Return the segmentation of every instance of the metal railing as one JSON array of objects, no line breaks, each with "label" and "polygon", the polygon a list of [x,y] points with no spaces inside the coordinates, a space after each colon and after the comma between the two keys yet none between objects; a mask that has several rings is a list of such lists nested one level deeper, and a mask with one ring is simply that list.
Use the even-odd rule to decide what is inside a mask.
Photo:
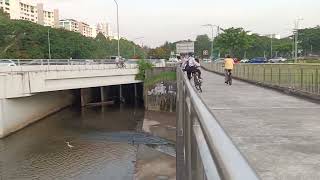
[{"label": "metal railing", "polygon": [[3,63],[12,63],[12,66],[24,66],[43,65],[89,65],[108,64],[114,64],[115,62],[115,60],[109,59],[0,59],[0,64]]},{"label": "metal railing", "polygon": [[[0,72],[19,72],[42,71],[59,71],[82,70],[95,70],[114,69],[118,69],[117,63],[113,60],[109,59],[0,59]],[[129,61],[125,61],[125,69],[137,69],[137,61],[127,60]]]},{"label": "metal railing", "polygon": [[207,107],[200,98],[179,67],[177,73],[178,92],[177,97],[177,179],[180,180],[249,180],[257,180],[259,179],[254,170],[249,165],[247,161],[236,147]]},{"label": "metal railing", "polygon": [[[238,78],[272,86],[276,86],[290,90],[303,92],[314,95],[319,96],[320,94],[320,64],[237,64],[234,69],[233,76]],[[224,69],[221,63],[202,63],[203,67],[209,70],[220,73],[224,73]]]}]

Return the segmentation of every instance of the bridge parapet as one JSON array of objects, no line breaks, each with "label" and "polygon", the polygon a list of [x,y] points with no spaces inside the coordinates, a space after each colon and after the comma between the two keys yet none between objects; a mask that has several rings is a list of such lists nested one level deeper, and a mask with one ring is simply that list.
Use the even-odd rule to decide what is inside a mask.
[{"label": "bridge parapet", "polygon": [[178,91],[177,102],[177,180],[217,180],[221,179],[240,180],[257,180],[259,179],[254,170],[250,166],[244,157],[236,147],[207,107],[203,102],[194,89],[186,78],[182,71],[178,67],[177,74]]},{"label": "bridge parapet", "polygon": [[134,80],[138,71],[136,64],[128,64],[126,68],[119,68],[114,64],[94,64],[90,65],[33,65],[23,66],[1,67],[0,70],[0,99],[11,98],[16,98],[30,96],[35,93],[65,90],[93,87],[137,83],[141,81]]}]

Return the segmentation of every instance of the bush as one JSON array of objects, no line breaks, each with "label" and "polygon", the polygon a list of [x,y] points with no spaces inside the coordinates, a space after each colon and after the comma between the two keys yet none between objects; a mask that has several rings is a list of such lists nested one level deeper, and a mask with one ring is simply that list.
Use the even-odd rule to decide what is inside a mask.
[{"label": "bush", "polygon": [[136,80],[140,80],[144,81],[146,77],[145,74],[146,70],[152,69],[153,68],[153,64],[143,59],[144,60],[139,60],[138,63],[138,69],[139,71],[137,75],[136,76]]}]

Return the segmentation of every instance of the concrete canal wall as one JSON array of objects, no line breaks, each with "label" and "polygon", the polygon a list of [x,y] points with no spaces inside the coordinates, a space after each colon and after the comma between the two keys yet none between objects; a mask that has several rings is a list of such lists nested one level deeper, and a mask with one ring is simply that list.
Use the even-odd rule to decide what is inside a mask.
[{"label": "concrete canal wall", "polygon": [[146,71],[146,79],[144,85],[144,98],[145,106],[146,110],[155,111],[175,112],[176,108],[176,96],[177,92],[176,77],[176,68],[174,67],[167,67],[165,68],[154,68],[151,70]]},{"label": "concrete canal wall", "polygon": [[74,99],[73,91],[60,91],[43,93],[39,93],[31,96],[18,98],[8,99],[0,99],[0,138],[4,137],[14,132],[19,130],[28,125],[39,120],[72,104]]}]

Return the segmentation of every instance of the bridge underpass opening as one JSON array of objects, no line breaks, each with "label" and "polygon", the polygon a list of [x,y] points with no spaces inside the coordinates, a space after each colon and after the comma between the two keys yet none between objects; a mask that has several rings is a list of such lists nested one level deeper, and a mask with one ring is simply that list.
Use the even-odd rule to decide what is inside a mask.
[{"label": "bridge underpass opening", "polygon": [[128,84],[118,85],[99,87],[95,87],[76,90],[75,94],[78,96],[76,102],[82,106],[93,105],[119,104],[129,104],[127,105],[142,104],[143,102],[143,85],[142,83],[139,83],[135,84]]}]

